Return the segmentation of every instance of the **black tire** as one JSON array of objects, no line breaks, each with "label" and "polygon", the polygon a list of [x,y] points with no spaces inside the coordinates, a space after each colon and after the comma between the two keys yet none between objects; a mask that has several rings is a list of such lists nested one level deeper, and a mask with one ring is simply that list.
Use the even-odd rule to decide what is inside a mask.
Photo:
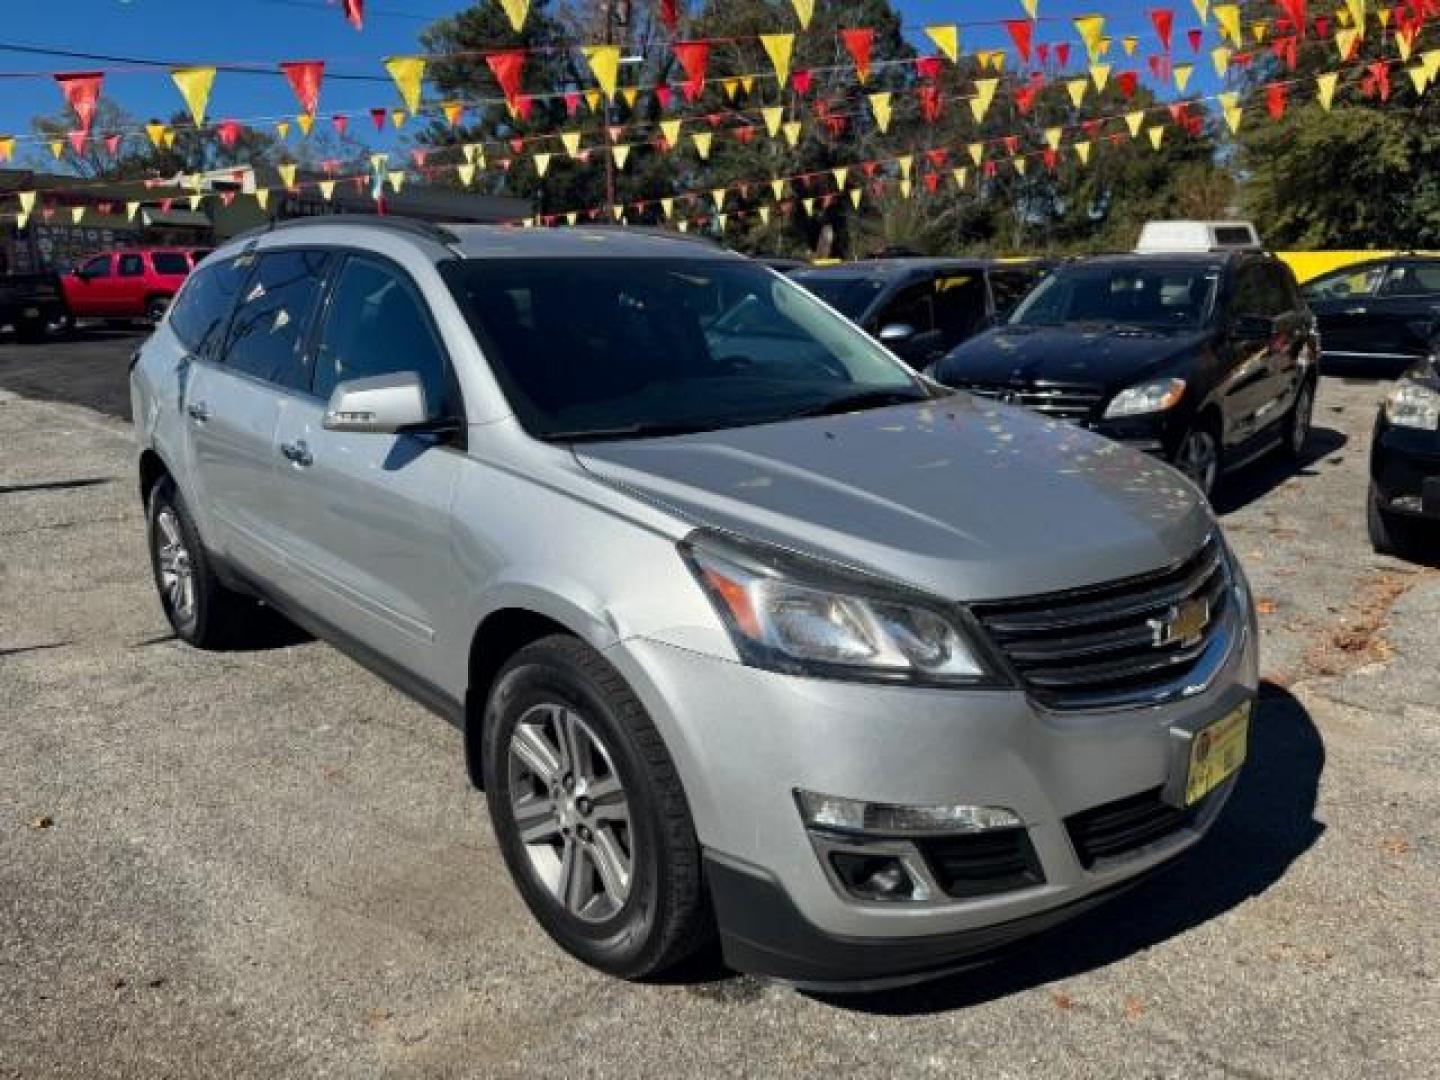
[{"label": "black tire", "polygon": [[1301,384],[1294,403],[1284,422],[1284,436],[1282,442],[1282,451],[1287,459],[1296,463],[1303,461],[1312,426],[1318,378],[1307,377]]},{"label": "black tire", "polygon": [[[491,820],[508,868],[532,914],[563,949],[595,968],[626,979],[643,979],[675,966],[710,941],[714,932],[702,875],[700,850],[681,783],[662,739],[644,709],[618,672],[600,655],[576,638],[552,635],[519,650],[498,674],[485,712],[484,781]],[[628,808],[630,868],[628,893],[616,912],[600,921],[588,921],[571,911],[539,876],[519,829],[512,803],[522,779],[512,784],[511,744],[520,721],[549,706],[558,706],[577,714],[619,779]]]},{"label": "black tire", "polygon": [[[1194,482],[1208,500],[1212,497],[1224,470],[1223,447],[1219,426],[1213,416],[1206,414],[1196,418],[1193,424],[1178,440],[1171,455],[1171,463]],[[1210,466],[1202,472],[1198,467],[1192,447],[1196,440],[1208,439],[1211,456]]]},{"label": "black tire", "polygon": [[17,339],[22,343],[31,344],[43,342],[46,337],[46,321],[42,318],[36,319],[26,319],[15,322],[15,330]]},{"label": "black tire", "polygon": [[1378,493],[1372,485],[1367,500],[1367,527],[1372,547],[1376,553],[1411,560],[1418,560],[1421,544],[1421,524],[1381,507]]},{"label": "black tire", "polygon": [[163,320],[170,304],[171,298],[167,296],[153,296],[146,301],[146,311],[145,320],[153,326],[157,325]]},{"label": "black tire", "polygon": [[[225,587],[217,578],[181,494],[171,478],[165,477],[154,485],[147,506],[147,527],[152,573],[163,610],[177,637],[195,647],[208,650],[225,649],[243,642],[247,629],[257,626],[258,602]],[[162,560],[170,526],[174,527],[183,543],[190,576],[192,593],[189,604],[178,604],[167,585]]]}]

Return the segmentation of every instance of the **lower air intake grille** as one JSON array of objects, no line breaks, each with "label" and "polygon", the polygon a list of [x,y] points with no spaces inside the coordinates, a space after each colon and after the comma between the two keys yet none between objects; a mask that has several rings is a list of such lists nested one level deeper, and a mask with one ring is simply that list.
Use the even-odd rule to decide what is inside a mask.
[{"label": "lower air intake grille", "polygon": [[1012,828],[917,842],[937,883],[950,897],[966,898],[997,894],[1043,884],[1045,879],[1025,828]]},{"label": "lower air intake grille", "polygon": [[1188,825],[1195,819],[1203,802],[1182,810],[1160,801],[1161,787],[1083,811],[1066,819],[1066,828],[1081,865],[1088,869],[1098,861],[1122,856],[1169,836]]}]

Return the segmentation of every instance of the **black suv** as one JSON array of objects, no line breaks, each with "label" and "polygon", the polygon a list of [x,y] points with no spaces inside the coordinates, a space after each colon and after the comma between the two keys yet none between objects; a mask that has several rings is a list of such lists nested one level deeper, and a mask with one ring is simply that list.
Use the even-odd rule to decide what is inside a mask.
[{"label": "black suv", "polygon": [[1241,466],[1277,446],[1298,458],[1308,438],[1316,390],[1318,346],[1314,317],[1302,299],[1289,268],[1262,252],[1119,255],[1077,260],[1057,267],[1002,325],[959,346],[935,367],[940,382],[1076,423],[1161,456],[1183,470],[1208,496],[1222,472]]},{"label": "black suv", "polygon": [[1324,359],[1394,363],[1404,367],[1429,355],[1440,320],[1440,258],[1405,255],[1360,262],[1311,280],[1302,287],[1305,298],[1318,319]]},{"label": "black suv", "polygon": [[1377,417],[1371,452],[1368,526],[1373,546],[1377,552],[1425,560],[1440,558],[1440,361],[1432,355],[1406,372],[1388,394]]},{"label": "black suv", "polygon": [[1003,262],[992,260],[933,258],[880,258],[792,272],[791,277],[883,343],[913,367],[923,371],[964,340],[1009,314],[1042,277],[1047,267],[1039,261]]}]

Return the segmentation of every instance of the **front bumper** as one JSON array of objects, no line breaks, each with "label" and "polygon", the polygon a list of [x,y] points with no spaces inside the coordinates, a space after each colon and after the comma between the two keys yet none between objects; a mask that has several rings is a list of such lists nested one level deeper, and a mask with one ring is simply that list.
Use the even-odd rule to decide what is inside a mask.
[{"label": "front bumper", "polygon": [[[622,642],[608,654],[647,706],[676,760],[707,861],[726,956],[737,968],[804,982],[866,981],[943,970],[1080,911],[1194,845],[1220,812],[1234,780],[1214,792],[1181,826],[1116,857],[1083,858],[1066,823],[1091,810],[1163,787],[1172,772],[1175,728],[1207,724],[1253,699],[1259,687],[1253,612],[1234,608],[1234,645],[1206,690],[1171,704],[1098,713],[1051,713],[1037,707],[1020,691],[965,691],[881,686],[778,675],[641,638]],[[860,901],[844,892],[826,870],[795,805],[796,788],[877,803],[912,805],[962,804],[1010,808],[1019,816],[1041,872],[1037,883],[970,898],[932,897],[924,903]]]},{"label": "front bumper", "polygon": [[1180,441],[1184,425],[1174,410],[1115,419],[1104,419],[1093,422],[1088,426],[1096,433],[1140,451],[1168,459]]},{"label": "front bumper", "polygon": [[1374,489],[1380,505],[1384,510],[1440,520],[1440,433],[1389,425],[1382,416],[1377,424],[1372,443],[1371,472]]}]

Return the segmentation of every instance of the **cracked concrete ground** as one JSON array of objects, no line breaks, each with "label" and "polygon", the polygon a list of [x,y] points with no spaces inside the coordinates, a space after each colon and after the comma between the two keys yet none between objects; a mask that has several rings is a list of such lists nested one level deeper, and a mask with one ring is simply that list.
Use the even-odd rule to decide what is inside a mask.
[{"label": "cracked concrete ground", "polygon": [[0,345],[0,1077],[604,1076],[1351,1077],[1433,1077],[1440,1054],[1437,816],[1440,812],[1440,576],[1371,553],[1364,537],[1363,500],[1369,429],[1384,382],[1327,377],[1321,395],[1314,458],[1298,472],[1266,463],[1233,478],[1219,508],[1261,600],[1266,691],[1257,714],[1251,764],[1221,824],[1190,858],[1123,898],[994,966],[910,991],[831,1001],[703,968],[668,986],[616,984],[569,961],[534,926],[507,880],[477,794],[463,777],[458,734],[323,645],[312,642],[221,656],[196,653],[171,641],[148,581],[126,415],[124,364],[137,339],[110,335],[42,349]]}]

